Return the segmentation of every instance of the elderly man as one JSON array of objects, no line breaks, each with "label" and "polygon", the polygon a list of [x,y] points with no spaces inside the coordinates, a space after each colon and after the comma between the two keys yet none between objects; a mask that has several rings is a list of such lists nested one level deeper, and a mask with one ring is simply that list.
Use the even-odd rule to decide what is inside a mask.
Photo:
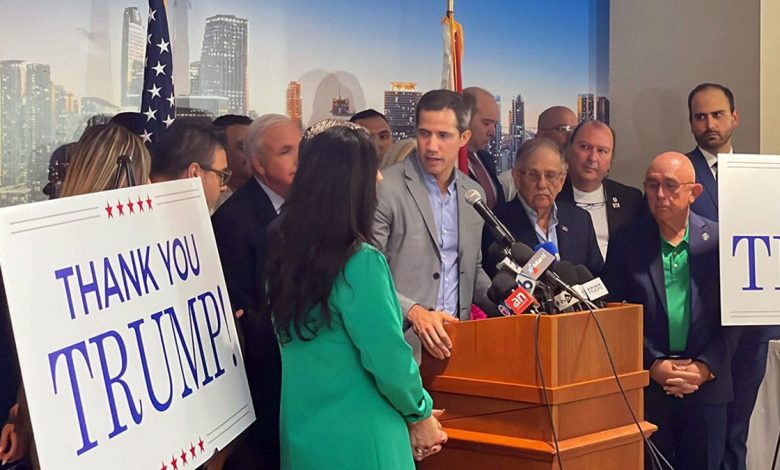
[{"label": "elderly man", "polygon": [[155,149],[150,178],[154,182],[166,181],[194,177],[200,177],[209,211],[213,213],[217,206],[220,196],[226,189],[232,173],[228,168],[224,136],[220,133],[208,122],[195,119],[176,120],[158,142]]},{"label": "elderly man", "polygon": [[561,259],[577,264],[585,265],[592,273],[599,273],[603,263],[590,217],[586,211],[569,202],[556,202],[556,198],[560,191],[566,176],[566,163],[557,144],[549,138],[536,138],[524,143],[519,149],[512,173],[518,195],[495,212],[497,216],[511,232],[515,239],[532,247],[540,243],[553,242],[558,248]]},{"label": "elderly man", "polygon": [[643,196],[639,190],[622,184],[607,177],[611,168],[615,145],[614,131],[607,125],[598,121],[591,120],[580,123],[572,132],[569,145],[566,150],[568,165],[568,174],[557,200],[575,203],[590,213],[602,257],[606,260],[609,238],[622,228],[632,223],[643,209]]},{"label": "elderly man", "polygon": [[702,186],[696,182],[693,166],[683,153],[668,152],[655,157],[647,171],[644,186],[651,217],[642,217],[612,239],[603,277],[612,299],[641,304],[644,308],[644,366],[650,371],[651,383],[645,390],[645,417],[659,427],[652,440],[675,469],[719,469],[724,452],[727,402],[733,398],[730,361],[733,348],[731,337],[720,324],[718,225],[690,211],[691,204],[701,194]]},{"label": "elderly man", "polygon": [[249,155],[253,176],[242,186],[217,210],[212,219],[216,240],[233,310],[243,309],[245,313],[239,322],[245,336],[246,368],[257,419],[245,437],[245,441],[231,458],[240,462],[241,468],[279,468],[279,417],[281,370],[279,351],[266,305],[264,286],[268,226],[276,217],[291,187],[297,167],[301,131],[291,119],[283,115],[267,114],[256,119],[248,129],[245,141]]},{"label": "elderly man", "polygon": [[[554,106],[544,110],[538,117],[536,137],[545,137],[555,142],[562,151],[567,146],[570,134],[577,124],[577,115],[570,109],[563,106]],[[506,200],[508,201],[514,198],[516,193],[511,171],[511,169],[502,173],[499,177],[501,183],[504,190]]]},{"label": "elderly man", "polygon": [[489,314],[498,313],[496,307],[486,298],[490,280],[481,267],[480,244],[483,222],[479,215],[465,200],[465,193],[472,189],[482,190],[474,181],[460,176],[456,166],[459,148],[467,143],[471,133],[468,127],[470,114],[468,106],[459,94],[446,90],[435,90],[422,95],[416,108],[417,150],[401,163],[387,169],[377,191],[378,204],[374,229],[375,238],[387,258],[399,297],[404,318],[412,326],[406,337],[419,361],[420,343],[432,356],[442,359],[449,356],[453,346],[442,325],[470,318],[472,301]]}]

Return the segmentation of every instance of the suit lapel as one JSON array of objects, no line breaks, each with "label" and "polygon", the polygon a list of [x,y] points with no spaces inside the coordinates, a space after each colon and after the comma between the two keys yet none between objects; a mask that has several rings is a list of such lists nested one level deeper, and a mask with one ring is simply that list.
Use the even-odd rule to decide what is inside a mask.
[{"label": "suit lapel", "polygon": [[423,179],[424,176],[417,160],[419,158],[416,153],[404,160],[404,166],[406,186],[422,216],[432,241],[438,257],[441,259],[441,254],[439,251],[439,244],[437,241],[437,233],[435,221],[429,198],[428,192]]},{"label": "suit lapel", "polygon": [[693,152],[692,164],[693,163],[696,175],[696,180],[704,186],[704,192],[710,199],[713,205],[717,210],[718,206],[718,194],[717,183],[712,174],[712,171],[707,163],[706,159],[698,147]]},{"label": "suit lapel", "polygon": [[708,245],[708,243],[714,243],[715,239],[713,234],[710,234],[704,220],[692,213],[689,219],[690,226],[689,237],[689,261],[691,292],[691,324],[693,324],[697,313],[702,310],[699,304],[699,286],[697,280],[701,278],[701,272],[704,267],[700,265],[701,258],[700,254]]},{"label": "suit lapel", "polygon": [[662,255],[661,252],[661,244],[659,231],[657,225],[654,223],[649,225],[649,229],[646,232],[648,238],[645,244],[647,248],[645,252],[650,259],[648,261],[648,271],[658,298],[660,299],[664,309],[664,313],[668,316],[668,308],[665,285],[665,280]]}]

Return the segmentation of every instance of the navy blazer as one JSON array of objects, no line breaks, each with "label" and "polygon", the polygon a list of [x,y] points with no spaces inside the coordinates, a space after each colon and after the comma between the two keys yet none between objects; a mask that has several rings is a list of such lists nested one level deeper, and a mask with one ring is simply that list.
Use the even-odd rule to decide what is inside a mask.
[{"label": "navy blazer", "polygon": [[[606,207],[608,230],[608,234],[610,238],[614,236],[620,230],[634,222],[639,215],[643,213],[646,207],[642,193],[636,188],[625,185],[613,180],[607,178],[602,181],[604,188]],[[563,201],[575,204],[572,184],[568,176],[563,187],[555,201]]]},{"label": "navy blazer", "polygon": [[[599,276],[603,263],[591,218],[589,213],[573,204],[561,201],[556,203],[558,223],[556,230],[558,241],[558,248],[561,259],[572,263],[585,265],[594,275]],[[498,208],[495,214],[498,218],[518,241],[532,247],[538,245],[539,241],[521,202],[518,195],[513,200]],[[498,260],[492,259],[489,267],[494,268]]]},{"label": "navy blazer", "polygon": [[702,193],[694,202],[691,206],[691,210],[701,216],[716,222],[718,221],[718,191],[717,182],[705,158],[698,146],[687,154],[693,165],[696,176],[696,182],[702,185],[703,189]]},{"label": "navy blazer", "polygon": [[720,326],[720,302],[718,232],[718,224],[691,212],[689,219],[689,264],[691,283],[691,315],[689,333],[685,351],[671,351],[669,345],[669,329],[664,275],[661,252],[661,240],[658,226],[653,218],[648,215],[642,217],[634,224],[618,234],[610,243],[610,249],[602,277],[608,289],[610,300],[641,304],[644,308],[644,368],[649,369],[655,360],[675,354],[706,363],[716,378],[706,383],[691,397],[709,403],[724,403],[732,399],[731,356],[734,346],[734,336],[725,328]]}]

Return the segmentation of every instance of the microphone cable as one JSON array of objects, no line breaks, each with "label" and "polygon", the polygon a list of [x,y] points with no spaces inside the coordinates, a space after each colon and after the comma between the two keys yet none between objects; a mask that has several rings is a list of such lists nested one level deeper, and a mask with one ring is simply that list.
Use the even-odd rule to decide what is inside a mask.
[{"label": "microphone cable", "polygon": [[553,416],[552,406],[549,401],[547,395],[547,389],[544,377],[544,373],[542,367],[539,348],[539,320],[542,314],[537,314],[534,320],[534,348],[536,367],[540,377],[542,388],[543,401],[548,413],[555,452],[555,457],[557,460],[559,470],[563,470],[563,465],[561,459],[558,439]]}]

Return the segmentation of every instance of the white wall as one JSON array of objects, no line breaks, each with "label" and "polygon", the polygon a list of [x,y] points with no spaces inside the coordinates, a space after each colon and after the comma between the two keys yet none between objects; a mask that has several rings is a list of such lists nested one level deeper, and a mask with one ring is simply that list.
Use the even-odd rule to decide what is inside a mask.
[{"label": "white wall", "polygon": [[[761,53],[760,0],[612,0],[610,16],[610,66],[609,73],[610,123],[617,134],[616,155],[611,176],[620,181],[639,187],[647,165],[654,156],[664,151],[674,150],[686,153],[696,146],[687,123],[687,96],[690,90],[701,82],[716,82],[728,86],[735,93],[736,105],[741,114],[741,124],[734,137],[735,151],[756,154],[760,149],[759,134],[760,59]],[[776,138],[780,140],[780,131],[775,130]],[[778,0],[762,0],[769,4]]]}]

